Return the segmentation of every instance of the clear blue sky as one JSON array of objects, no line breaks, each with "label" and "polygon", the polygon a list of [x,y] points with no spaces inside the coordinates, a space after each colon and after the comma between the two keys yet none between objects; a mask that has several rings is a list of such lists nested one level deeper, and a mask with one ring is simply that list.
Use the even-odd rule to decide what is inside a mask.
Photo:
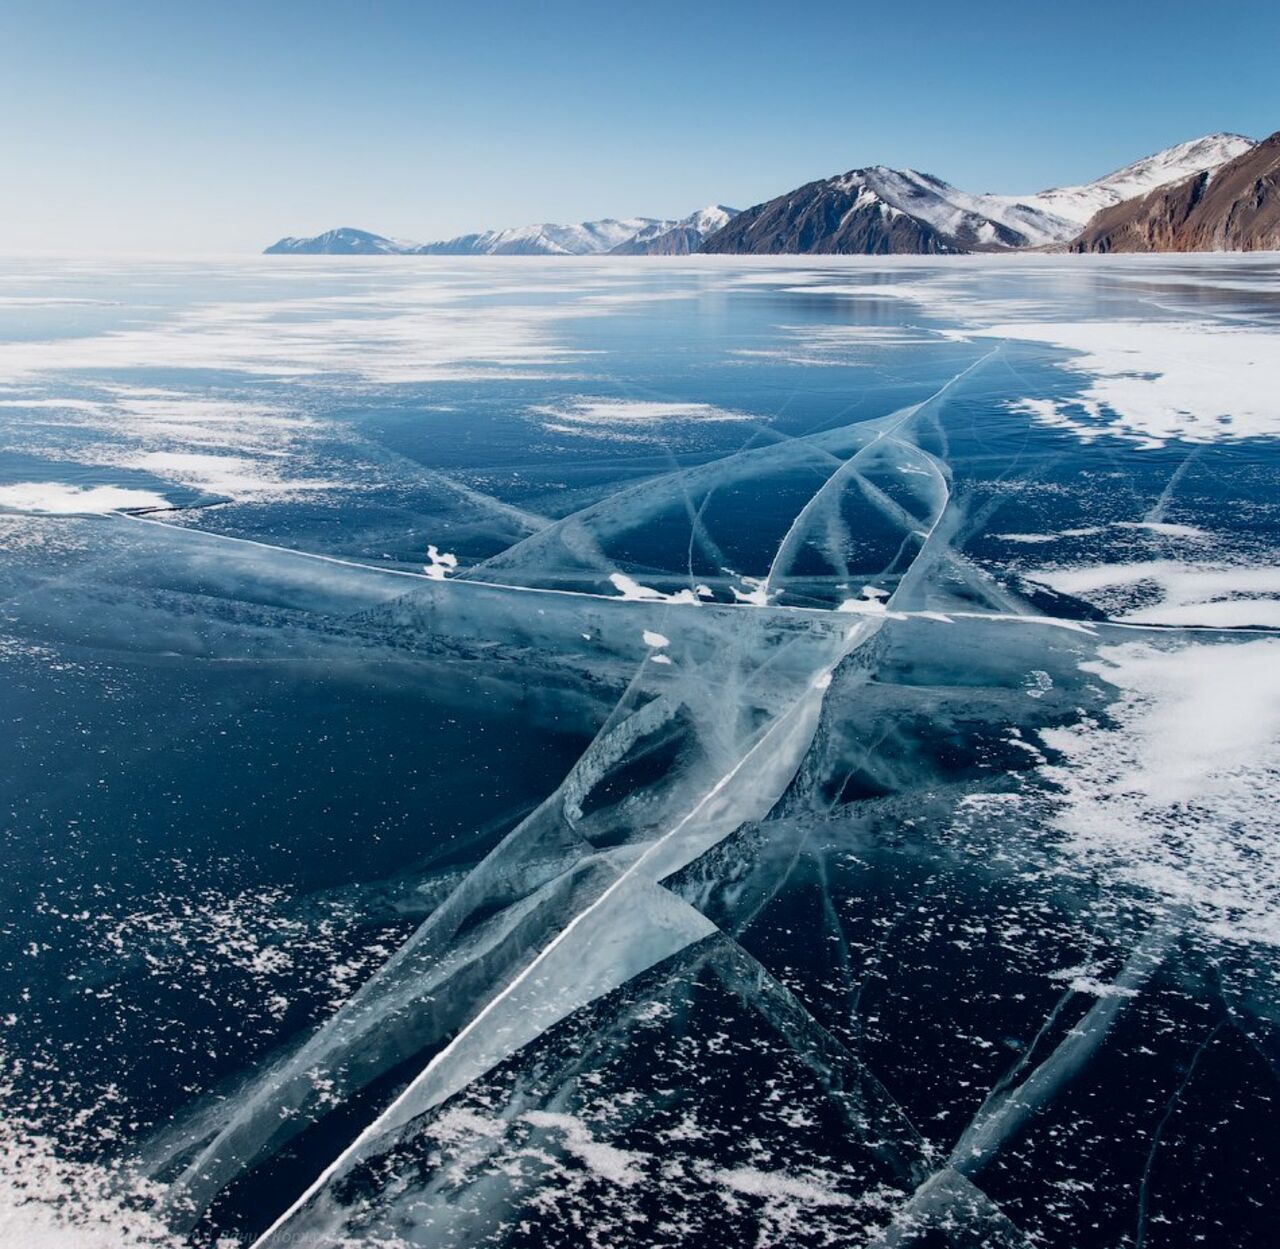
[{"label": "clear blue sky", "polygon": [[1280,3],[1093,3],[812,0],[618,4],[609,2],[330,3],[326,0],[3,0],[0,17],[0,252],[256,250],[279,236],[347,224],[423,240],[486,227],[614,215],[680,215],[713,200],[744,207],[814,178],[876,162],[922,168],[970,190],[1022,191],[1091,178],[1167,144],[1219,129],[1261,136],[1280,127]]}]

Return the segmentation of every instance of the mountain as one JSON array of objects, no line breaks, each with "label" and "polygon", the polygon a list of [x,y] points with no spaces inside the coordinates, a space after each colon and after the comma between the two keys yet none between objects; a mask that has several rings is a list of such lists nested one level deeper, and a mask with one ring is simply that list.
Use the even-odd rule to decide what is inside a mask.
[{"label": "mountain", "polygon": [[927,173],[873,166],[815,182],[745,211],[703,244],[703,252],[767,253],[940,254],[1003,250],[1064,244],[1076,236],[1098,207],[1109,206],[1168,181],[1214,168],[1248,150],[1253,142],[1238,135],[1214,134],[1164,150],[1086,185],[1054,189],[1027,196],[966,193]]},{"label": "mountain", "polygon": [[370,232],[348,228],[335,229],[310,238],[287,237],[265,249],[265,254],[352,255],[591,255],[613,252],[619,254],[686,254],[697,249],[705,237],[731,220],[736,210],[712,205],[680,220],[639,217],[621,220],[609,219],[565,225],[547,223],[463,235],[447,240],[422,244],[387,238]]},{"label": "mountain", "polygon": [[1167,184],[1182,181],[1193,175],[1210,171],[1241,155],[1254,146],[1252,139],[1233,133],[1215,133],[1170,147],[1133,163],[1088,184],[1057,188],[1016,198],[1018,203],[1082,226],[1098,212]]},{"label": "mountain", "polygon": [[704,241],[738,215],[738,210],[721,205],[710,205],[675,223],[655,223],[612,249],[610,254],[623,255],[684,255],[698,251]]},{"label": "mountain", "polygon": [[1280,131],[1214,170],[1200,173],[1099,211],[1069,248],[1078,252],[1140,252],[1245,251],[1280,249]]},{"label": "mountain", "polygon": [[310,238],[286,237],[266,248],[264,254],[384,255],[393,254],[405,254],[413,250],[414,244],[391,239],[365,231],[348,227],[341,227]]},{"label": "mountain", "polygon": [[[1029,195],[969,194],[927,173],[875,165],[811,183],[742,212],[716,204],[678,220],[646,218],[608,219],[565,225],[547,223],[470,234],[420,245],[345,227],[311,238],[285,238],[265,250],[270,254],[384,255],[679,255],[691,252],[754,253],[948,254],[1070,245],[1077,250],[1137,250],[1170,245],[1195,209],[1200,223],[1207,222],[1221,196],[1215,191],[1208,208],[1198,209],[1221,168],[1252,155],[1254,142],[1238,134],[1216,133],[1167,148],[1087,184],[1054,188]],[[1195,225],[1195,237],[1254,239],[1268,237],[1265,211],[1240,206],[1231,222]],[[1146,209],[1147,227],[1122,214],[1095,231],[1095,216],[1169,187],[1185,190]]]}]

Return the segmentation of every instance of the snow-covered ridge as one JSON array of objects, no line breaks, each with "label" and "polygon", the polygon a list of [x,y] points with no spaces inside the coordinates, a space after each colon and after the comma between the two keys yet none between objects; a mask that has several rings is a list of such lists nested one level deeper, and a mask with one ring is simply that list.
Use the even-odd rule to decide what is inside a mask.
[{"label": "snow-covered ridge", "polygon": [[1253,147],[1256,141],[1241,135],[1229,133],[1215,133],[1169,147],[1086,184],[1053,188],[1032,195],[981,197],[986,200],[1002,202],[1034,212],[1050,215],[1071,225],[1073,235],[1098,211],[1151,191],[1160,186],[1183,180],[1197,174],[1217,168]]}]

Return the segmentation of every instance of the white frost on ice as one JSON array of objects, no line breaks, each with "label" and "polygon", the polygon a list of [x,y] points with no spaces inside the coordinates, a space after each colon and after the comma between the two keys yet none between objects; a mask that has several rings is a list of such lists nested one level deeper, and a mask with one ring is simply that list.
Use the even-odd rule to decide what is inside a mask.
[{"label": "white frost on ice", "polygon": [[749,415],[702,402],[665,402],[624,399],[610,399],[579,396],[554,405],[533,405],[527,410],[543,419],[544,428],[557,433],[593,437],[603,436],[631,441],[641,436],[634,431],[638,428],[675,423],[701,423],[751,420]]},{"label": "white frost on ice", "polygon": [[1131,998],[1138,996],[1139,990],[1101,979],[1097,976],[1098,968],[1089,964],[1075,967],[1060,969],[1048,974],[1051,980],[1065,982],[1072,991],[1081,994],[1100,998],[1117,997]]},{"label": "white frost on ice", "polygon": [[652,648],[664,648],[670,645],[669,638],[662,634],[651,630],[644,630],[643,635],[643,639],[646,645]]},{"label": "white frost on ice", "polygon": [[1015,532],[999,533],[991,535],[995,540],[1023,544],[1047,544],[1065,537],[1095,536],[1106,531],[1103,526],[1087,526],[1058,531],[1051,533],[1019,533]]},{"label": "white frost on ice", "polygon": [[1195,526],[1163,522],[1145,521],[1137,522],[1116,522],[1114,527],[1127,529],[1144,530],[1160,536],[1191,539],[1202,539],[1209,536],[1205,531]]},{"label": "white frost on ice", "polygon": [[[775,328],[787,336],[781,346],[766,348],[736,348],[727,353],[734,357],[754,360],[769,359],[795,365],[860,366],[880,357],[886,348],[929,345],[942,341],[943,337],[939,332],[908,325],[893,326],[856,324],[811,325],[782,325]],[[821,294],[843,293],[849,288],[825,285],[821,289]],[[813,294],[813,287],[799,285],[791,293]],[[861,294],[880,289],[875,287],[855,288]]]},{"label": "white frost on ice", "polygon": [[1006,542],[1031,545],[1052,543],[1061,539],[1097,536],[1106,533],[1110,529],[1141,531],[1161,537],[1192,540],[1202,540],[1211,536],[1202,529],[1189,525],[1150,521],[1124,521],[1101,525],[1080,526],[1046,533],[1024,532],[1003,532],[990,535],[994,539]]},{"label": "white frost on ice", "polygon": [[719,1186],[721,1199],[731,1211],[741,1210],[743,1200],[760,1202],[755,1249],[782,1249],[803,1239],[806,1233],[823,1224],[825,1210],[844,1209],[861,1204],[873,1205],[881,1194],[874,1188],[856,1198],[838,1188],[839,1174],[814,1168],[796,1172],[745,1165],[714,1170],[709,1177]]},{"label": "white frost on ice", "polygon": [[13,408],[21,410],[43,410],[77,412],[100,415],[110,410],[103,402],[70,398],[32,398],[0,399],[0,408]]},{"label": "white frost on ice", "polygon": [[241,456],[182,451],[154,451],[141,454],[129,461],[130,466],[145,470],[155,476],[178,482],[209,493],[228,496],[239,501],[265,501],[309,491],[332,489],[337,483],[315,479],[289,479],[282,475],[279,464]]},{"label": "white frost on ice", "polygon": [[162,1193],[160,1187],[108,1166],[68,1158],[28,1115],[28,1109],[12,1082],[21,1063],[8,1054],[0,1054],[0,1099],[6,1111],[0,1118],[0,1246],[28,1249],[184,1249],[190,1242],[173,1234],[150,1210]]},{"label": "white frost on ice", "polygon": [[565,1151],[575,1157],[595,1175],[613,1184],[628,1187],[644,1180],[643,1164],[649,1156],[637,1151],[624,1150],[596,1139],[583,1121],[574,1115],[544,1111],[528,1111],[521,1118],[532,1126],[560,1132]]},{"label": "white frost on ice", "polygon": [[[580,355],[556,343],[551,334],[552,323],[577,317],[606,315],[607,310],[576,304],[470,303],[461,284],[442,278],[372,292],[291,299],[213,303],[185,310],[171,321],[77,338],[0,343],[0,379],[25,379],[55,373],[139,368],[225,370],[252,375],[301,378],[348,374],[383,384],[547,375],[547,367]],[[475,293],[497,295],[501,287]]]}]

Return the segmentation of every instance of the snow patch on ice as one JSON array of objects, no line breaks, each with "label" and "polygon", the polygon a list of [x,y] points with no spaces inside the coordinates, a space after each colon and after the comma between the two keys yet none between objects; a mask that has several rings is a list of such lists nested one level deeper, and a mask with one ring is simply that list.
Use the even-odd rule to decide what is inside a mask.
[{"label": "snow patch on ice", "polygon": [[1142,889],[1164,906],[1193,915],[1212,932],[1227,939],[1280,945],[1280,861],[1275,852],[1274,794],[1280,791],[1280,640],[1268,638],[1240,643],[1193,644],[1170,650],[1139,643],[1101,648],[1098,659],[1081,667],[1118,691],[1106,725],[1088,720],[1074,727],[1042,730],[1042,738],[1063,760],[1044,771],[1061,789],[1061,807],[1055,818],[1071,861]]},{"label": "snow patch on ice", "polygon": [[1078,353],[1059,367],[1087,379],[1078,396],[1066,401],[1027,397],[1009,404],[1009,410],[1029,414],[1034,420],[1069,430],[1086,439],[1106,432],[1133,440],[1142,448],[1157,448],[1172,440],[1205,443],[1234,439],[1274,436],[1280,432],[1280,407],[1274,399],[1280,391],[1280,353],[1275,350],[1275,335],[1267,330],[1204,322],[1123,321],[1004,323],[975,332],[979,336],[1041,343]]},{"label": "snow patch on ice", "polygon": [[611,574],[609,579],[623,599],[638,601],[698,604],[699,600],[692,590],[685,589],[669,594],[641,584],[626,574],[616,572]]},{"label": "snow patch on ice", "polygon": [[[1087,599],[1125,623],[1174,626],[1239,627],[1280,627],[1280,568],[1182,563],[1175,560],[1153,560],[1053,569],[1035,569],[1024,574],[1030,579],[1045,584],[1057,592]],[[1145,584],[1160,596],[1157,602],[1135,605],[1135,592]]]},{"label": "snow patch on ice", "polygon": [[443,580],[457,569],[458,561],[457,556],[450,552],[440,552],[435,544],[429,544],[427,550],[428,562],[424,567],[424,572],[427,577],[437,580]]},{"label": "snow patch on ice", "polygon": [[112,486],[81,487],[55,482],[26,482],[0,487],[0,506],[19,511],[66,515],[110,512],[130,509],[163,508],[169,505],[165,496],[153,491]]}]

